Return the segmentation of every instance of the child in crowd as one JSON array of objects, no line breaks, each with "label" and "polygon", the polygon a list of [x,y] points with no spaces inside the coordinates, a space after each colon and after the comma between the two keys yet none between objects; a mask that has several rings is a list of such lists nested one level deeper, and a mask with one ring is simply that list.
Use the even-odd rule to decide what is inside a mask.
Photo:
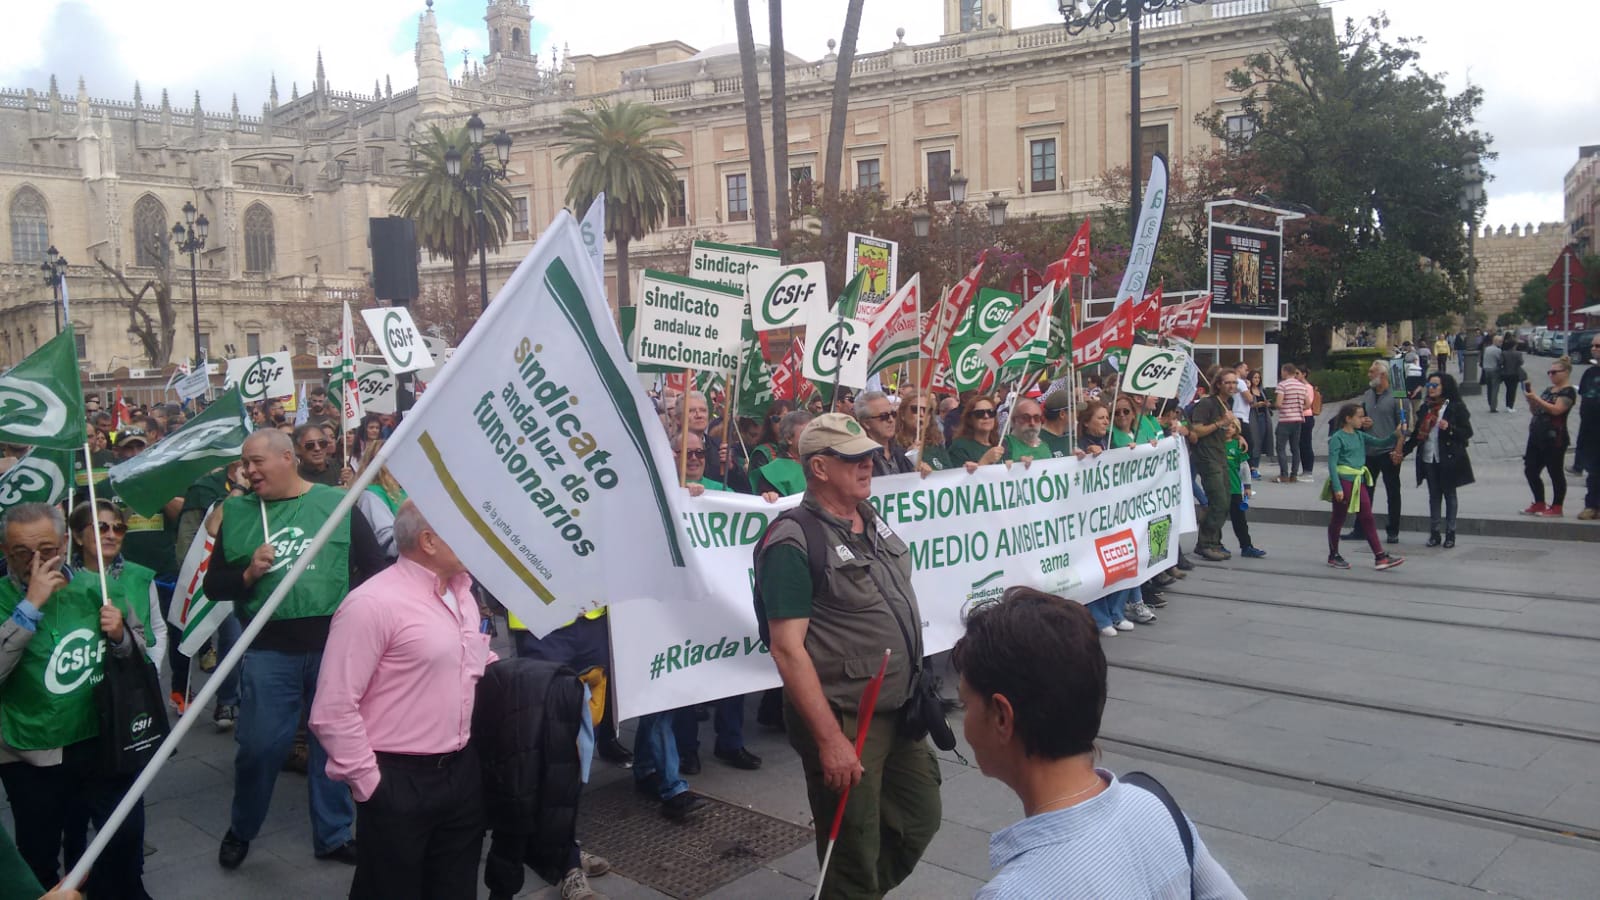
[{"label": "child in crowd", "polygon": [[1250,558],[1264,558],[1268,553],[1252,545],[1246,515],[1246,500],[1250,497],[1252,488],[1249,479],[1249,446],[1240,433],[1236,419],[1228,425],[1225,432],[1230,494],[1230,517],[1233,530],[1240,546],[1241,557]]}]

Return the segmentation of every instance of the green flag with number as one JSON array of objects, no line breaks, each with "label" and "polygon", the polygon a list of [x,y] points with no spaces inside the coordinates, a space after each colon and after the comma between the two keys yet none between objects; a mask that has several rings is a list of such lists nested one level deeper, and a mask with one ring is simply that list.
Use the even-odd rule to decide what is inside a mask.
[{"label": "green flag with number", "polygon": [[17,505],[34,502],[55,504],[69,498],[73,486],[72,478],[74,463],[80,451],[34,448],[0,477],[0,514]]},{"label": "green flag with number", "polygon": [[73,329],[70,325],[0,377],[0,442],[63,450],[81,448],[87,440],[86,420]]},{"label": "green flag with number", "polygon": [[202,414],[133,458],[113,466],[109,471],[109,478],[118,496],[141,516],[152,516],[174,498],[182,495],[196,479],[238,458],[250,428],[239,391],[237,387],[226,392]]}]

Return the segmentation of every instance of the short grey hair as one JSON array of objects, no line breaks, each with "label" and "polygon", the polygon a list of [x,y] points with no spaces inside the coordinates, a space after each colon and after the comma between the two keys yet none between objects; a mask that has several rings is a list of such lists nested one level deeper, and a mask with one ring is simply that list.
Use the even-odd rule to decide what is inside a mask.
[{"label": "short grey hair", "polygon": [[889,401],[889,397],[885,392],[878,390],[867,390],[857,395],[854,401],[854,415],[858,420],[867,415],[871,403],[876,400]]},{"label": "short grey hair", "polygon": [[433,530],[421,511],[413,501],[407,500],[400,507],[396,514],[393,530],[393,535],[398,551],[403,554],[414,552],[418,547],[423,532]]},{"label": "short grey hair", "polygon": [[800,432],[815,418],[810,412],[803,410],[796,410],[788,413],[779,421],[778,434],[780,442],[792,447],[796,444]]},{"label": "short grey hair", "polygon": [[13,525],[26,525],[48,520],[58,534],[66,534],[66,524],[61,510],[54,505],[38,502],[20,503],[6,510],[0,524],[0,529],[7,530]]},{"label": "short grey hair", "polygon": [[709,402],[703,392],[696,390],[691,390],[679,396],[678,409],[681,414],[687,410],[687,405],[690,399],[698,399],[706,403],[709,411]]},{"label": "short grey hair", "polygon": [[246,439],[244,443],[248,445],[252,442],[265,442],[270,451],[281,453],[295,454],[294,440],[287,434],[275,428],[263,428],[252,432]]}]

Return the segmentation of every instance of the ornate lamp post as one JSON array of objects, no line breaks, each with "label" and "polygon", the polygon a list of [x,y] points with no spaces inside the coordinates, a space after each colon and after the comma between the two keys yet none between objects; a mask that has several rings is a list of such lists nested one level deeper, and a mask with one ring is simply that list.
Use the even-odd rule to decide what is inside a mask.
[{"label": "ornate lamp post", "polygon": [[486,310],[489,300],[488,295],[486,253],[487,247],[487,224],[483,206],[483,189],[486,184],[507,178],[512,138],[503,130],[499,131],[492,140],[496,162],[487,162],[483,154],[485,132],[483,120],[475,112],[467,122],[468,135],[471,146],[471,166],[463,171],[463,154],[453,148],[446,153],[445,158],[448,174],[468,187],[473,193],[477,228],[480,280],[480,310]]},{"label": "ornate lamp post", "polygon": [[1143,15],[1205,2],[1205,0],[1089,0],[1087,8],[1078,0],[1057,0],[1069,36],[1077,36],[1086,30],[1109,26],[1114,29],[1119,22],[1127,21],[1129,27],[1131,51],[1130,56],[1130,229],[1136,229],[1138,210],[1140,206],[1141,120],[1140,74],[1142,65],[1139,40],[1141,19]]},{"label": "ornate lamp post", "polygon": [[197,210],[193,203],[186,201],[182,208],[184,222],[175,223],[170,231],[175,249],[190,256],[192,323],[194,335],[194,366],[200,366],[203,357],[198,307],[197,268],[197,252],[205,247],[210,222],[204,214],[197,215]]},{"label": "ornate lamp post", "polygon": [[994,191],[990,200],[986,204],[989,214],[990,226],[995,229],[1005,226],[1008,202],[999,196],[999,191]]},{"label": "ornate lamp post", "polygon": [[64,282],[64,276],[68,266],[66,258],[60,255],[56,247],[52,245],[46,250],[46,259],[41,265],[44,283],[52,287],[55,303],[56,334],[60,333],[63,327],[64,315],[62,301]]},{"label": "ornate lamp post", "polygon": [[962,235],[962,225],[963,211],[969,180],[960,170],[955,169],[948,180],[951,201],[954,207],[955,240],[959,257],[956,273],[958,279],[963,272],[966,260]]}]

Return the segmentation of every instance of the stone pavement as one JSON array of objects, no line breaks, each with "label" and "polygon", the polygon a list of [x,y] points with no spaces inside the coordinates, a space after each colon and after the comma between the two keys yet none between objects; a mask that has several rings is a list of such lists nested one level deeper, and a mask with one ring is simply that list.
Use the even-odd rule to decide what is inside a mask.
[{"label": "stone pavement", "polygon": [[[1258,542],[1271,556],[1200,567],[1171,591],[1158,623],[1106,641],[1112,676],[1102,735],[1103,764],[1117,771],[1149,770],[1169,786],[1218,857],[1250,897],[1351,898],[1591,897],[1600,880],[1600,583],[1590,550],[1582,544],[1501,538],[1444,551],[1405,545],[1407,564],[1384,574],[1365,568],[1366,553],[1349,552],[1357,569],[1340,573],[1323,566],[1325,533],[1317,527],[1263,528]],[[148,837],[160,850],[147,860],[147,886],[156,898],[332,898],[346,895],[350,869],[312,859],[301,776],[282,775],[267,826],[241,870],[223,873],[214,862],[230,799],[232,739],[201,727],[193,734],[150,793]],[[950,754],[942,754],[944,822],[923,863],[893,897],[968,898],[987,877],[988,835],[1021,816],[1011,792]],[[783,738],[756,728],[752,709],[749,746],[767,761],[758,773],[734,771],[708,756],[694,789],[801,825],[809,822],[798,764]],[[725,885],[710,896],[767,900],[809,896],[816,858],[805,847]],[[664,896],[617,873],[596,880],[595,888],[619,898]],[[629,777],[627,771],[597,764],[599,782]],[[661,822],[664,841],[679,826]],[[544,886],[526,896],[557,897]]]},{"label": "stone pavement", "polygon": [[[1480,391],[1465,398],[1471,413],[1474,436],[1469,449],[1476,482],[1459,490],[1459,531],[1461,535],[1526,537],[1559,540],[1600,541],[1600,523],[1579,522],[1575,517],[1582,508],[1584,489],[1582,477],[1567,474],[1568,494],[1563,520],[1522,517],[1517,513],[1533,501],[1522,471],[1522,456],[1526,443],[1530,416],[1519,393],[1516,409],[1489,414],[1486,396]],[[1325,425],[1319,425],[1314,474],[1319,481],[1279,485],[1269,480],[1278,474],[1277,461],[1262,460],[1262,477],[1249,506],[1254,520],[1276,524],[1325,525],[1329,514],[1328,506],[1318,499],[1327,470],[1324,463],[1327,443]],[[1402,467],[1402,509],[1404,516],[1402,547],[1425,541],[1428,528],[1427,487],[1416,482],[1414,457],[1408,456]],[[1552,358],[1528,356],[1526,367],[1537,393],[1550,384],[1546,373]],[[1381,529],[1388,508],[1381,481],[1376,486],[1376,511]],[[1569,416],[1569,429],[1576,438],[1579,419],[1576,409]],[[1324,422],[1335,413],[1338,404],[1327,403],[1322,413]],[[1576,386],[1587,366],[1575,366],[1572,382]]]}]

